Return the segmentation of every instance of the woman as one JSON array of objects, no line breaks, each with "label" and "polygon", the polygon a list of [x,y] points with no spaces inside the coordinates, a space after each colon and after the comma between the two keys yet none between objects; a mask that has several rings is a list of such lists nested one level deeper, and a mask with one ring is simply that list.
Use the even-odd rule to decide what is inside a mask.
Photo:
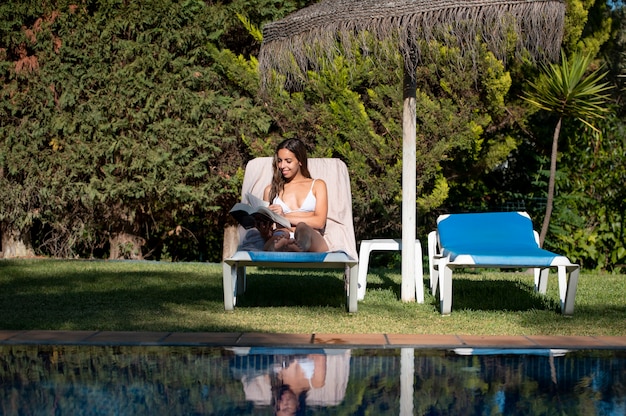
[{"label": "woman", "polygon": [[264,199],[270,203],[269,208],[274,212],[287,218],[291,223],[292,229],[276,229],[266,243],[264,249],[270,251],[299,251],[324,252],[329,250],[323,234],[326,224],[328,209],[328,198],[326,184],[322,179],[312,179],[307,166],[307,152],[304,144],[299,139],[286,139],[278,145],[273,162],[273,181],[264,189]]}]

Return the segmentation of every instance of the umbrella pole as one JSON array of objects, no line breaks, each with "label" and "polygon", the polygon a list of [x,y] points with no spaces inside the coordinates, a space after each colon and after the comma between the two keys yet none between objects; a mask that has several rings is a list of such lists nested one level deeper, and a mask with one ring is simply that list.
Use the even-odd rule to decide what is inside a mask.
[{"label": "umbrella pole", "polygon": [[416,300],[416,262],[415,255],[416,233],[416,114],[416,82],[414,74],[408,72],[405,64],[403,87],[403,114],[402,118],[403,128],[403,148],[402,199],[402,256],[401,267],[402,271],[401,300],[407,302],[412,302]]}]

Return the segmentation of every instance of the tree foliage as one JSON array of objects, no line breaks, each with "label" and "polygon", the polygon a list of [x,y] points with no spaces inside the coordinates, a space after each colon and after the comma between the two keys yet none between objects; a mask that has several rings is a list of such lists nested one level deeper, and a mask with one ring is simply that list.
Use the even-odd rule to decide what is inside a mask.
[{"label": "tree foliage", "polygon": [[[107,246],[112,257],[141,257],[151,250],[162,252],[182,238],[193,242],[210,235],[209,230],[224,221],[223,205],[233,200],[236,189],[231,185],[241,161],[237,146],[239,137],[255,135],[267,129],[268,118],[250,97],[241,94],[235,85],[225,83],[219,74],[220,64],[213,55],[217,48],[206,47],[224,34],[224,13],[208,13],[207,5],[200,1],[173,2],[161,1],[142,5],[106,3],[93,10],[86,5],[58,10],[41,10],[41,19],[33,23],[31,39],[26,37],[8,49],[7,60],[15,62],[13,67],[5,66],[3,92],[3,150],[4,158],[3,220],[25,229],[35,216],[45,225],[39,243],[49,248],[61,239],[65,241],[57,255],[81,255]],[[209,248],[198,244],[195,250],[187,246],[186,251],[197,254]],[[30,204],[24,204],[19,195],[34,199]],[[169,256],[177,257],[176,249],[170,248]],[[26,58],[18,56],[22,49],[26,50]]]},{"label": "tree foliage", "polygon": [[626,190],[623,185],[626,181],[626,128],[623,119],[612,114],[595,123],[601,134],[588,130],[579,135],[567,134],[575,151],[564,152],[560,162],[562,174],[559,183],[559,191],[555,198],[555,218],[551,225],[553,238],[549,242],[552,249],[567,253],[575,261],[587,268],[618,271],[626,266]]},{"label": "tree foliage", "polygon": [[[339,157],[347,163],[351,174],[357,239],[397,236],[401,233],[402,58],[394,52],[375,58],[356,46],[350,59],[341,56],[312,73],[298,91],[270,90],[261,95],[258,70],[259,27],[311,3],[307,1],[245,0],[217,3],[194,0],[152,0],[140,3],[115,0],[61,2],[13,1],[0,5],[0,228],[5,246],[19,240],[39,254],[67,257],[121,257],[220,261],[223,226],[230,221],[227,211],[238,200],[245,162],[253,157],[271,155],[277,143],[287,137],[300,137],[308,146],[312,157]],[[427,45],[434,61],[417,69],[417,179],[419,236],[427,235],[437,214],[455,209],[470,210],[495,208],[516,194],[521,198],[539,191],[532,181],[546,153],[542,132],[546,117],[529,114],[516,98],[525,79],[535,77],[535,67],[512,60],[502,63],[484,49],[472,60],[451,47]],[[565,50],[601,50],[607,39],[618,39],[619,14],[597,1],[569,0]],[[572,168],[579,140],[569,136],[563,147],[565,172]],[[589,221],[600,224],[615,217],[615,208],[607,206],[607,215]],[[562,196],[578,194],[586,180],[582,177]],[[623,41],[611,41],[611,57],[619,57]],[[562,219],[560,206],[555,221],[558,227],[576,227]],[[584,163],[609,164],[607,157]],[[575,247],[575,241],[558,243],[565,247]],[[621,262],[619,253],[606,257]]]}]

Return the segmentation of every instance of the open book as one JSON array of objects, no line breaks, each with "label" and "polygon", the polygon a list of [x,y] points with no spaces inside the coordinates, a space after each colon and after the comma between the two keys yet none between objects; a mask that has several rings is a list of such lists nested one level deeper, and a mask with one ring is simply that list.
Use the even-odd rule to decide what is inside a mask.
[{"label": "open book", "polygon": [[276,223],[285,228],[291,228],[291,224],[288,219],[275,213],[268,208],[269,203],[247,192],[246,197],[249,203],[236,203],[229,212],[245,229],[249,229],[255,227],[255,217],[262,216],[268,220]]}]

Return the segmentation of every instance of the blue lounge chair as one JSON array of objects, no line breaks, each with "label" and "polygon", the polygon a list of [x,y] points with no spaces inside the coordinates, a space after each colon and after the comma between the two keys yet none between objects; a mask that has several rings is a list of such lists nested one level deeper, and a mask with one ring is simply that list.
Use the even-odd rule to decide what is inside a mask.
[{"label": "blue lounge chair", "polygon": [[[224,302],[225,310],[233,310],[236,304],[237,296],[244,293],[247,285],[246,266],[281,268],[338,268],[343,270],[346,284],[346,305],[348,312],[357,312],[358,261],[353,221],[350,180],[347,167],[343,161],[333,158],[308,158],[308,168],[313,178],[323,179],[327,183],[329,205],[325,233],[331,251],[322,253],[270,252],[262,251],[262,241],[260,247],[250,243],[259,232],[255,229],[246,230],[240,226],[235,237],[236,242],[228,242],[226,235],[224,244],[223,275]],[[246,167],[242,189],[243,199],[248,192],[259,198],[263,198],[263,191],[272,180],[272,157],[264,157],[251,160]],[[236,251],[228,253],[228,247],[236,247]]]},{"label": "blue lounge chair", "polygon": [[441,314],[450,314],[452,303],[452,276],[454,268],[533,268],[535,272],[535,291],[546,294],[549,269],[553,267],[558,269],[559,288],[561,311],[564,315],[573,315],[574,304],[579,274],[579,265],[571,263],[568,258],[540,248],[537,233],[533,230],[531,218],[524,212],[497,212],[441,215],[437,221],[437,230],[430,233],[428,243],[430,278],[430,286],[433,294],[439,289],[441,310]]}]

